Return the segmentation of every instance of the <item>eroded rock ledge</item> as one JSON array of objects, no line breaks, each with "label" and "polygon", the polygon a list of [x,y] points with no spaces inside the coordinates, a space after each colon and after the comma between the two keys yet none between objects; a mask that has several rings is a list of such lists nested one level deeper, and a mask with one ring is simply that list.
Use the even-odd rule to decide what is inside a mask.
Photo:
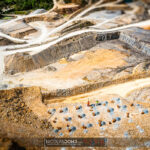
[{"label": "eroded rock ledge", "polygon": [[67,58],[73,54],[74,54],[81,51],[87,50],[91,48],[99,43],[99,41],[110,40],[116,39],[119,38],[119,32],[112,32],[103,34],[99,33],[99,34],[90,32],[92,33],[84,33],[80,35],[78,35],[72,38],[66,39],[38,53],[33,55],[29,55],[28,53],[18,53],[11,55],[7,56],[5,59],[5,73],[8,74],[13,74],[21,72],[27,72],[36,69],[41,68],[52,63],[53,63],[62,58]]},{"label": "eroded rock ledge", "polygon": [[95,46],[100,42],[108,40],[119,39],[119,40],[124,42],[131,47],[132,47],[133,50],[146,56],[150,56],[149,32],[139,28],[131,28],[123,30],[111,32],[103,33],[96,33],[92,32],[88,33],[84,33],[80,35],[74,36],[73,38],[69,38],[57,43],[53,46],[51,46],[44,50],[40,52],[33,55],[31,55],[27,53],[18,53],[11,55],[7,56],[5,59],[5,73],[7,74],[11,74],[9,73],[13,72],[13,74],[21,72],[26,72],[40,68],[41,68],[55,62],[60,59],[63,58],[67,58],[72,55],[78,52],[82,51],[87,50]]}]

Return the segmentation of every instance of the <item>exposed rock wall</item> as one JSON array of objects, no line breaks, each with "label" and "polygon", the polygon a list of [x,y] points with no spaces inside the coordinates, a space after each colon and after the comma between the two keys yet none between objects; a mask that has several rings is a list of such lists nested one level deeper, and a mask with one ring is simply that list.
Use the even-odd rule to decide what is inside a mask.
[{"label": "exposed rock wall", "polygon": [[29,55],[28,53],[18,53],[11,55],[7,56],[5,59],[5,73],[8,74],[13,74],[21,72],[27,72],[36,69],[41,68],[57,61],[62,58],[67,58],[72,55],[78,52],[82,51],[87,50],[95,46],[100,42],[110,40],[119,39],[119,40],[124,42],[130,46],[131,46],[133,51],[137,51],[137,52],[146,56],[150,56],[150,46],[149,42],[150,36],[150,31],[146,31],[142,29],[138,28],[131,28],[123,30],[121,32],[117,31],[116,32],[100,33],[91,32],[87,33],[84,33],[80,35],[74,36],[73,38],[69,38],[57,43],[57,44],[53,45],[42,51],[33,55]]},{"label": "exposed rock wall", "polygon": [[[48,124],[45,126],[42,119],[45,119],[41,117],[39,120],[39,117],[34,110],[32,110],[32,102],[36,100],[40,96],[41,98],[41,95],[40,88],[36,87],[32,87],[30,88],[19,88],[8,90],[1,90],[0,93],[0,114],[1,118],[0,120],[6,121],[10,121],[13,123],[19,123],[29,125],[35,126],[33,127],[38,128],[52,128],[50,124],[47,122],[46,121],[44,122]],[[34,109],[36,108],[40,105],[40,101],[39,100],[39,104],[37,100],[37,104],[35,105],[35,102],[34,104],[35,108]],[[30,104],[28,104],[28,99],[31,99]],[[41,102],[42,103],[42,99],[41,100],[40,98]],[[41,104],[40,108],[41,108],[42,104]],[[37,105],[37,107],[36,106]]]},{"label": "exposed rock wall", "polygon": [[148,56],[150,56],[150,42],[149,44],[150,36],[150,31],[141,29],[139,28],[131,28],[123,30],[120,34],[120,38],[119,39],[124,42],[130,46],[135,50],[140,53],[142,53]]},{"label": "exposed rock wall", "polygon": [[106,87],[104,86],[109,86],[109,85],[121,83],[135,79],[147,77],[150,75],[150,72],[143,72],[145,73],[135,74],[133,76],[133,74],[119,78],[115,80],[115,79],[110,81],[100,82],[88,84],[82,86],[78,86],[73,88],[63,89],[58,89],[54,91],[52,91],[48,93],[49,92],[44,92],[42,93],[43,99],[43,100],[46,104],[47,102],[50,103],[50,100],[54,98],[59,97],[71,96],[79,94],[82,94],[96,89]]},{"label": "exposed rock wall", "polygon": [[[23,146],[29,147],[30,146],[43,146],[43,139],[46,137],[50,137],[54,136],[54,133],[52,133],[53,128],[50,122],[46,118],[48,117],[43,117],[48,115],[44,115],[42,114],[47,113],[50,118],[50,114],[48,114],[47,110],[43,109],[43,107],[47,107],[42,103],[40,88],[36,87],[27,87],[25,88],[16,88],[8,90],[1,90],[0,93],[0,137],[9,139],[16,141]],[[1,141],[0,142],[0,146],[2,146]]]},{"label": "exposed rock wall", "polygon": [[32,55],[30,55],[27,53],[15,53],[17,54],[10,55],[6,57],[5,58],[5,72],[12,75],[13,74],[20,72],[24,72],[32,70],[38,68],[34,62],[31,56]]},{"label": "exposed rock wall", "polygon": [[36,32],[37,30],[31,27],[27,27],[29,28],[26,28],[22,30],[18,30],[14,32],[9,33],[10,36],[17,38],[23,38],[25,36]]},{"label": "exposed rock wall", "polygon": [[0,46],[4,46],[10,44],[8,45],[13,44],[15,44],[13,42],[7,39],[0,37]]},{"label": "exposed rock wall", "polygon": [[80,35],[74,36],[73,38],[69,38],[62,41],[36,54],[31,56],[31,55],[24,53],[19,53],[8,56],[5,59],[5,73],[10,74],[10,73],[14,74],[20,72],[26,72],[43,67],[52,63],[53,63],[62,58],[67,58],[73,54],[74,54],[81,51],[87,50],[91,48],[99,43],[99,41],[111,40],[119,38],[119,33],[117,32],[107,33],[103,34],[99,33],[99,34],[90,32],[92,33],[84,33]]},{"label": "exposed rock wall", "polygon": [[36,21],[45,21],[49,22],[55,20],[60,19],[62,16],[55,12],[51,12],[51,13],[42,14],[40,15],[32,16],[25,18],[24,19],[25,22],[28,23]]}]

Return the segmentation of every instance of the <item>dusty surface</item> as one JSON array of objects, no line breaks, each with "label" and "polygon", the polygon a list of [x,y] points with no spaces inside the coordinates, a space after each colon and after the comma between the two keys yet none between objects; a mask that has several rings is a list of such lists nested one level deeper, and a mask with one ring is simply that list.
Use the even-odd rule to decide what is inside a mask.
[{"label": "dusty surface", "polygon": [[[58,134],[61,136],[66,137],[70,136],[75,137],[111,137],[115,136],[116,137],[126,137],[125,133],[128,132],[127,136],[134,137],[149,137],[149,127],[147,126],[149,118],[149,114],[140,114],[146,109],[150,110],[149,109],[149,104],[143,103],[145,102],[140,102],[140,105],[138,110],[136,106],[139,102],[138,103],[134,101],[134,103],[131,101],[126,100],[128,99],[121,99],[118,103],[115,99],[119,98],[118,97],[117,95],[108,95],[110,96],[96,97],[91,97],[89,98],[90,104],[96,104],[97,99],[100,104],[101,102],[100,106],[91,107],[87,107],[87,102],[75,103],[69,104],[65,103],[60,106],[60,104],[52,104],[48,106],[55,108],[56,112],[51,119],[51,122],[55,129],[58,127],[62,127],[62,129]],[[69,127],[73,126],[77,127],[75,132],[69,132],[67,128],[68,123]],[[85,126],[89,124],[90,122],[93,126],[94,127],[85,128],[88,130],[86,130],[81,126],[85,125]],[[68,112],[64,113],[60,113],[59,111],[66,107],[68,108]],[[105,125],[100,124],[99,126],[98,121],[103,121],[107,124]],[[64,119],[68,117],[71,117],[72,121],[67,121]],[[78,106],[82,106],[82,109],[78,110],[76,110],[77,105]],[[78,115],[83,115],[81,114],[85,114],[86,116],[82,118],[78,117]],[[136,126],[140,126],[143,130],[140,132]],[[109,112],[110,107],[114,109],[114,112]],[[112,119],[116,119],[116,117],[120,117],[120,120],[114,120]],[[99,114],[95,116],[93,116],[94,114],[92,113],[96,113],[99,112]],[[144,121],[140,121],[138,118],[143,118],[142,120],[144,119]],[[105,105],[105,102],[109,103]],[[134,106],[131,106],[132,102]],[[129,112],[129,118],[127,115]],[[53,121],[56,120],[56,123]],[[63,133],[63,135],[61,134],[60,133]],[[128,126],[125,125],[128,124]],[[117,131],[117,136],[116,134]]]},{"label": "dusty surface", "polygon": [[64,80],[68,78],[74,78],[81,77],[86,74],[93,69],[100,69],[113,68],[120,67],[126,64],[126,62],[124,60],[126,56],[126,55],[119,52],[120,51],[110,50],[106,50],[100,49],[102,50],[97,50],[94,52],[89,52],[85,53],[85,57],[75,62],[68,63],[65,68],[58,72],[53,75],[57,77],[58,78],[64,78]]},{"label": "dusty surface", "polygon": [[[74,4],[62,5],[57,10],[38,13],[34,12],[26,16],[16,16],[16,18],[0,24],[0,35],[2,40],[7,40],[1,42],[0,53],[1,58],[0,63],[0,101],[0,146],[11,149],[15,145],[27,147],[37,143],[37,146],[43,146],[43,138],[48,137],[92,137],[104,137],[108,138],[108,147],[114,146],[118,149],[140,149],[142,146],[144,150],[149,148],[149,144],[150,128],[149,124],[150,120],[150,106],[149,102],[150,98],[150,65],[149,56],[150,58],[149,29],[150,24],[149,15],[149,5],[145,4],[141,1],[127,4],[122,4],[118,1],[107,2],[99,1],[87,7],[76,11],[80,6]],[[130,140],[126,143],[120,140],[115,140],[115,138],[119,138],[123,139],[128,138],[136,138],[141,140],[137,142]],[[39,140],[34,143],[34,138]]]}]

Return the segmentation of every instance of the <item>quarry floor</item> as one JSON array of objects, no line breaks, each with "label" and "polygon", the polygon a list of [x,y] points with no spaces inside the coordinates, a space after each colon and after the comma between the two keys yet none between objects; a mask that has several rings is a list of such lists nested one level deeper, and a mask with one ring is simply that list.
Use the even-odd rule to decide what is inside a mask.
[{"label": "quarry floor", "polygon": [[[2,116],[0,119],[0,136],[8,138],[21,138],[54,137],[101,137],[112,138],[110,142],[110,147],[114,145],[118,147],[122,146],[131,148],[132,147],[136,149],[141,148],[143,143],[146,148],[150,147],[149,137],[150,133],[150,103],[150,63],[146,56],[136,52],[129,46],[119,40],[115,40],[102,42],[91,48],[77,53],[66,58],[62,58],[55,62],[44,67],[27,72],[23,72],[12,75],[6,74],[2,76],[1,84],[6,86],[8,86],[0,91],[0,112]],[[36,21],[25,24],[37,30],[36,32],[26,35],[21,39],[15,39],[16,41],[23,42],[28,42],[22,44],[8,45],[0,47],[0,54],[9,55],[18,52],[29,52],[29,54],[33,55],[43,50],[49,42],[57,41],[61,39],[63,42],[65,34],[74,35],[75,32],[62,34],[61,32],[55,33],[55,25],[58,31],[62,29],[66,22],[62,19],[53,22],[47,21]],[[121,11],[117,9],[116,13],[106,13],[104,12],[92,13],[81,19],[88,19],[93,18],[93,23],[96,19],[98,23],[96,27],[99,27],[99,30],[116,30],[126,28],[135,23],[132,14],[128,19],[126,15],[120,19]],[[80,93],[76,93],[70,96],[66,95],[62,96],[56,91],[69,89],[73,90],[76,88],[91,85],[91,87],[100,82],[109,83],[101,87]],[[113,137],[118,138],[143,138],[144,142],[138,141],[135,146],[134,139],[129,145],[126,143],[114,140]],[[139,22],[136,26],[149,30],[149,19],[145,22]],[[3,56],[1,55],[2,59],[0,61],[1,66],[4,66]],[[48,98],[44,99],[44,94],[50,94]],[[94,26],[88,30],[96,30]],[[56,97],[50,95],[52,94],[56,95]],[[53,36],[49,35],[54,32]],[[81,32],[88,29],[83,29]],[[100,14],[102,17],[98,18]]]}]

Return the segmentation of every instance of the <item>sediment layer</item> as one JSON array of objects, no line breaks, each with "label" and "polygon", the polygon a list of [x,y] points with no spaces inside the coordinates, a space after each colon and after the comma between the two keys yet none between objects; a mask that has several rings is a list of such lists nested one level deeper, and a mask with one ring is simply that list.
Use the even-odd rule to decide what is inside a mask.
[{"label": "sediment layer", "polygon": [[74,54],[81,51],[87,50],[91,48],[99,43],[99,41],[106,40],[111,40],[119,38],[119,32],[115,32],[107,33],[101,35],[101,33],[97,34],[98,33],[94,33],[90,32],[92,33],[84,33],[80,35],[74,36],[73,38],[69,38],[57,43],[53,46],[51,46],[48,48],[38,53],[33,55],[29,55],[28,53],[19,53],[7,56],[5,59],[5,73],[8,74],[11,72],[13,72],[13,74],[20,72],[27,72],[36,69],[41,68],[52,63],[53,63],[62,58],[67,58],[73,54]]},{"label": "sediment layer", "polygon": [[130,46],[135,50],[138,52],[142,53],[148,56],[150,56],[150,45],[149,41],[150,37],[150,32],[149,30],[145,30],[138,28],[128,28],[130,29],[123,30],[120,35],[120,38],[119,39],[124,42],[128,44]]},{"label": "sediment layer", "polygon": [[81,86],[77,86],[72,88],[64,89],[59,89],[49,92],[44,92],[42,93],[43,101],[46,103],[50,103],[50,100],[54,98],[64,97],[76,95],[85,93],[96,89],[103,88],[110,85],[115,84],[123,83],[129,81],[136,79],[145,78],[145,77],[149,77],[150,73],[150,72],[143,72],[145,73],[135,74],[133,76],[133,74],[126,76],[123,77],[115,80],[116,79],[109,81],[101,82],[91,83]]},{"label": "sediment layer", "polygon": [[10,44],[10,45],[15,43],[13,43],[13,42],[5,38],[0,37],[0,46],[4,46]]}]

